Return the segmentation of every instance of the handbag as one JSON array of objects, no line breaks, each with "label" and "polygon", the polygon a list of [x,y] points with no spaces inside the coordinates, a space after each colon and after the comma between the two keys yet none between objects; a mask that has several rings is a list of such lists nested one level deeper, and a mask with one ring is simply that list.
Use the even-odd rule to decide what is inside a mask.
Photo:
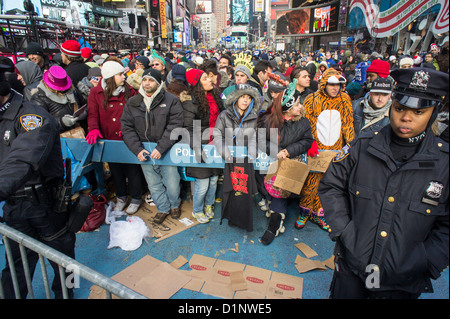
[{"label": "handbag", "polygon": [[80,231],[85,232],[92,231],[98,228],[105,222],[106,214],[106,207],[105,205],[107,201],[106,197],[103,195],[93,196],[95,195],[89,195],[93,202],[93,206],[91,210],[90,210],[86,219],[80,230]]}]

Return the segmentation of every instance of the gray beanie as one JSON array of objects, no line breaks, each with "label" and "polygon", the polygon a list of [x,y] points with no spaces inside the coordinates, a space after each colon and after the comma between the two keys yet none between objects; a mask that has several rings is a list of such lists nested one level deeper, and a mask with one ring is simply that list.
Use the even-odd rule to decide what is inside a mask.
[{"label": "gray beanie", "polygon": [[236,73],[240,71],[241,72],[247,75],[248,79],[251,79],[251,74],[248,68],[245,66],[241,64],[241,65],[236,66],[234,71],[234,75],[236,75]]}]

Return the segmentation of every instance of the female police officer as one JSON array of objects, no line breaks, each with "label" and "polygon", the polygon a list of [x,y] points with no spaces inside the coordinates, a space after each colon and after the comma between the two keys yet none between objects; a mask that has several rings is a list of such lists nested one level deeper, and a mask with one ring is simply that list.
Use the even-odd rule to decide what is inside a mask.
[{"label": "female police officer", "polygon": [[[5,68],[0,64],[0,136],[2,140],[0,144],[0,201],[6,201],[3,210],[6,224],[25,234],[35,238],[73,258],[74,258],[75,234],[70,232],[66,231],[67,214],[58,214],[54,212],[52,193],[62,182],[64,178],[64,171],[60,144],[58,124],[49,113],[42,108],[29,102],[23,102],[23,96],[11,89],[4,76]],[[14,291],[9,263],[2,272],[2,284],[6,299],[17,297],[25,298],[28,293],[18,244],[11,241],[11,249],[18,280],[20,294]],[[62,298],[62,292],[58,266],[52,262],[51,264],[55,272],[55,279],[52,286],[56,298]],[[28,263],[32,275],[39,257],[36,253],[27,249]],[[73,290],[69,290],[70,298]]]},{"label": "female police officer", "polygon": [[399,69],[392,74],[397,83],[394,91],[395,95],[390,112],[390,124],[377,132],[363,134],[340,151],[320,182],[319,194],[330,228],[330,237],[336,241],[335,254],[336,267],[331,286],[331,298],[418,298],[422,292],[432,292],[431,278],[436,279],[448,264],[449,256],[448,161],[448,144],[433,135],[431,127],[447,89],[449,78],[447,73],[421,68]]}]

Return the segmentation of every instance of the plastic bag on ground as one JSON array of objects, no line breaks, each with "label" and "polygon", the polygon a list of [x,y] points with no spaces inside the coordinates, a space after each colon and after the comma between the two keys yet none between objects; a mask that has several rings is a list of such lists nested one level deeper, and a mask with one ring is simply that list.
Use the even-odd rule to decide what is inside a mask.
[{"label": "plastic bag on ground", "polygon": [[105,223],[107,224],[111,224],[116,221],[116,218],[128,215],[123,211],[114,211],[115,205],[116,204],[112,201],[110,201],[106,209],[106,214]]},{"label": "plastic bag on ground", "polygon": [[140,247],[144,238],[152,237],[152,233],[150,229],[146,224],[140,217],[134,216],[129,216],[125,220],[115,221],[111,223],[110,230],[110,240],[109,244],[107,248],[120,247],[122,250],[129,251],[135,250]]}]

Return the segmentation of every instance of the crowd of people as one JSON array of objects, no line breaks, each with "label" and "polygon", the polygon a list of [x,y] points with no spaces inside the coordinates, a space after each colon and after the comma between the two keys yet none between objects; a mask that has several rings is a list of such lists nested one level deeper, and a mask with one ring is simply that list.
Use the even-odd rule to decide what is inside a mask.
[{"label": "crowd of people", "polygon": [[[367,291],[360,287],[364,273],[361,262],[383,254],[383,239],[366,234],[376,230],[381,211],[389,209],[383,199],[391,185],[386,168],[394,172],[408,166],[416,153],[425,155],[417,167],[433,167],[433,172],[407,173],[412,185],[416,178],[430,184],[423,195],[429,202],[414,197],[423,191],[401,196],[403,210],[431,214],[431,219],[414,216],[414,223],[392,213],[388,219],[400,218],[400,224],[420,228],[424,241],[432,232],[435,237],[426,254],[435,249],[445,256],[443,245],[437,242],[442,236],[447,238],[447,257],[434,256],[432,272],[421,269],[408,284],[391,269],[384,270],[388,279],[384,290],[409,293],[408,298],[429,289],[428,280],[439,276],[439,267],[448,264],[448,167],[446,178],[435,172],[446,173],[442,163],[448,163],[448,141],[448,94],[442,84],[448,85],[448,45],[440,48],[433,44],[426,54],[405,55],[401,48],[394,54],[342,52],[273,52],[244,50],[237,52],[218,50],[160,52],[143,50],[137,53],[124,50],[110,54],[84,49],[75,39],[61,43],[60,52],[50,59],[38,43],[28,43],[27,60],[14,64],[2,57],[3,84],[7,82],[13,94],[2,90],[1,119],[8,105],[20,94],[29,107],[41,107],[55,119],[59,134],[82,127],[88,144],[95,144],[101,139],[122,140],[141,163],[160,159],[178,140],[171,133],[177,128],[185,128],[189,133],[189,142],[198,164],[206,161],[203,145],[214,145],[226,163],[224,169],[193,166],[182,171],[174,165],[108,163],[116,197],[115,210],[135,214],[144,200],[158,208],[153,222],[160,224],[169,216],[175,219],[180,218],[181,192],[184,186],[192,193],[193,216],[200,223],[207,223],[214,215],[214,202],[222,201],[222,219],[227,219],[230,226],[253,231],[252,199],[259,192],[258,205],[269,219],[267,228],[260,241],[267,246],[283,231],[289,201],[297,202],[298,214],[294,227],[301,230],[309,220],[338,240],[335,254],[341,272],[336,271],[332,291],[335,297],[367,297]],[[274,186],[274,179],[254,170],[252,163],[260,151],[273,155],[274,159],[301,160],[301,155],[320,156],[320,150],[335,150],[337,154],[327,173],[310,172],[299,196]],[[372,205],[374,213],[370,222],[361,222],[362,228],[348,220],[360,220],[365,210],[362,205]],[[228,146],[245,146],[249,153],[243,162],[237,161]],[[418,128],[405,116],[421,116],[431,110],[426,123]],[[409,236],[407,245],[396,248],[403,257],[416,247]],[[34,125],[40,127],[45,116],[34,110]],[[23,185],[19,183],[1,198],[5,201]],[[430,150],[435,143],[433,138],[439,138],[442,152]],[[435,164],[427,163],[426,152],[435,153]],[[234,181],[245,180],[245,187],[233,188]],[[379,246],[367,248],[373,237],[380,241]],[[144,142],[157,143],[153,150],[144,149]],[[29,132],[32,124],[21,119],[22,126]],[[384,161],[384,165],[368,155],[370,151]],[[4,179],[1,169],[5,160],[1,157],[0,180]],[[363,176],[370,171],[375,182]],[[391,272],[399,281],[389,282]],[[405,262],[392,255],[393,263]],[[346,291],[346,280],[354,286]],[[223,189],[218,191],[218,183],[223,180]],[[372,145],[377,136],[385,138]],[[262,140],[257,130],[265,130]],[[268,132],[277,131],[275,139]],[[74,254],[69,243],[69,255]],[[371,195],[380,197],[369,201]]]}]

